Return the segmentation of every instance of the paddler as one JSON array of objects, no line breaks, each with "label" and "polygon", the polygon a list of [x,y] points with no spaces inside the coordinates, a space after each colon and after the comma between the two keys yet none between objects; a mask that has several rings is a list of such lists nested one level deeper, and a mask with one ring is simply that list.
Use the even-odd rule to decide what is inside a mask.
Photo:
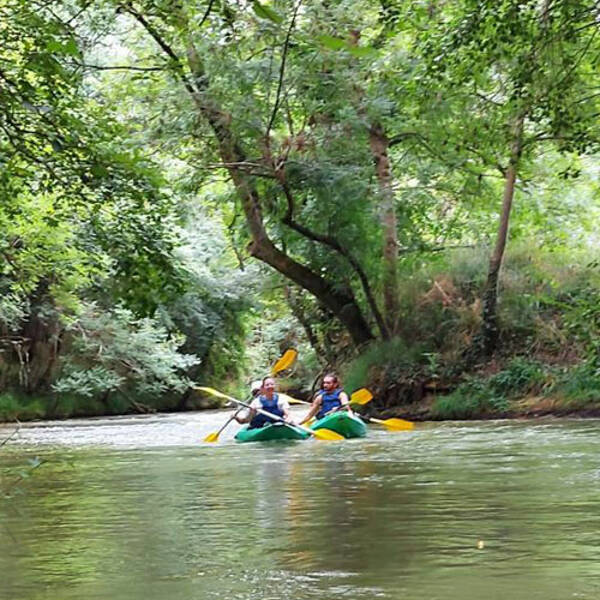
[{"label": "paddler", "polygon": [[[252,401],[245,417],[235,416],[235,420],[240,424],[249,423],[249,429],[260,428],[275,421],[264,415],[257,412],[256,409],[261,409],[273,415],[278,416],[291,423],[289,411],[289,403],[285,399],[275,392],[276,384],[273,378],[268,376],[259,382],[253,382],[252,387],[252,392],[255,397]],[[261,384],[257,389],[257,383]]]},{"label": "paddler", "polygon": [[318,420],[330,413],[345,410],[351,413],[350,404],[348,396],[343,390],[339,379],[337,375],[333,373],[328,373],[323,377],[322,388],[317,394],[313,401],[310,409],[300,424],[307,423],[314,415]]}]

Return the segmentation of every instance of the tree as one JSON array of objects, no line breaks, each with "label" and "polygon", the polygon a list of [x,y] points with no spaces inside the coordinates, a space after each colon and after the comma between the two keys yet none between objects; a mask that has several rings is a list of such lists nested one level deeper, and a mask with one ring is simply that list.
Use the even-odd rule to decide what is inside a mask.
[{"label": "tree", "polygon": [[556,2],[476,2],[467,0],[444,12],[442,19],[422,36],[424,52],[429,56],[429,94],[435,104],[451,103],[469,114],[469,121],[444,120],[443,126],[447,128],[446,142],[462,148],[476,163],[499,171],[504,181],[503,199],[494,249],[491,255],[487,279],[483,293],[483,320],[481,338],[483,353],[488,356],[496,349],[498,341],[497,301],[500,269],[505,250],[512,205],[519,179],[528,177],[527,166],[535,157],[553,147],[565,152],[585,153],[597,149],[600,138],[598,126],[598,80],[595,76],[594,61],[598,54],[597,26],[598,8],[595,2],[563,0]]}]

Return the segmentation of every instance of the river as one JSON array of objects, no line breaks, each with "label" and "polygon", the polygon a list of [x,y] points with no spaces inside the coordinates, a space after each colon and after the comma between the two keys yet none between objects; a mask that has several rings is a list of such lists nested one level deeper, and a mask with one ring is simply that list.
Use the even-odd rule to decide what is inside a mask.
[{"label": "river", "polygon": [[[372,428],[367,438],[339,443],[315,441],[262,444],[236,444],[231,440],[237,426],[231,426],[215,445],[200,443],[203,437],[223,424],[226,412],[209,412],[80,420],[29,424],[0,449],[0,490],[11,495],[0,500],[0,598],[10,600],[304,600],[371,599],[434,600],[595,600],[600,597],[600,421],[567,419],[421,424],[412,432],[392,433]],[[11,432],[10,426],[1,426],[0,441]]]}]

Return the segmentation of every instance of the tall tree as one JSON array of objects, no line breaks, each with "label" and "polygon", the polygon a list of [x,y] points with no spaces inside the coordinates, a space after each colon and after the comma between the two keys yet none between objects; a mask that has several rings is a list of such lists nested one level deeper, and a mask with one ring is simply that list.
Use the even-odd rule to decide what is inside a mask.
[{"label": "tall tree", "polygon": [[[277,181],[282,185],[288,208],[284,221],[303,237],[328,246],[341,254],[350,255],[333,235],[316,233],[305,227],[299,226],[294,219],[294,198],[272,147],[271,138],[278,122],[282,121],[282,81],[285,75],[285,65],[291,34],[295,27],[298,5],[292,10],[285,28],[279,27],[281,16],[255,2],[256,15],[237,15],[237,19],[250,20],[265,17],[266,24],[258,24],[272,36],[282,35],[277,84],[272,102],[266,105],[268,112],[260,130],[255,130],[245,140],[241,132],[245,126],[239,115],[232,114],[218,92],[220,74],[213,70],[218,67],[207,58],[207,49],[216,44],[239,48],[239,23],[231,21],[231,13],[212,14],[212,3],[205,7],[205,16],[199,20],[195,18],[201,7],[193,3],[168,11],[157,5],[129,2],[119,6],[121,11],[131,16],[154,42],[167,61],[173,73],[188,94],[197,113],[210,128],[222,166],[227,172],[234,186],[241,205],[250,239],[248,250],[251,255],[271,266],[284,276],[311,293],[343,323],[355,344],[361,345],[374,337],[350,285],[341,285],[316,272],[292,256],[274,242],[265,224],[264,203],[257,180],[258,176]],[[262,155],[258,161],[249,157],[245,147],[249,141],[262,150]],[[253,50],[263,51],[269,48],[262,43],[254,44]],[[358,267],[358,262],[350,260],[353,267]]]},{"label": "tall tree", "polygon": [[497,310],[499,275],[505,249],[513,200],[520,179],[527,174],[524,164],[552,146],[564,151],[588,152],[598,148],[598,80],[593,67],[600,47],[597,34],[599,11],[597,3],[577,0],[506,2],[483,2],[466,0],[445,11],[438,25],[423,33],[425,55],[429,56],[431,95],[438,104],[451,102],[465,110],[465,121],[443,122],[447,132],[445,142],[460,147],[462,153],[481,165],[496,168],[504,180],[504,193],[494,249],[491,255],[483,297],[482,350],[486,356],[497,348],[499,333]]}]

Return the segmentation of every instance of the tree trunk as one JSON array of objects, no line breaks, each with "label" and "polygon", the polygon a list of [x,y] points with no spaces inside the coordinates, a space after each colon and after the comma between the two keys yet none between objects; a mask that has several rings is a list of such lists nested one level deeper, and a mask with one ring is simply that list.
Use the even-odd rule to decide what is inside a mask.
[{"label": "tree trunk", "polygon": [[506,245],[507,236],[511,209],[514,196],[515,183],[522,146],[524,116],[520,115],[515,121],[513,142],[511,148],[510,161],[505,173],[505,180],[502,209],[495,247],[490,259],[487,279],[483,293],[482,327],[481,334],[483,351],[485,356],[489,356],[496,350],[499,336],[499,330],[497,318],[497,306],[499,275]]},{"label": "tree trunk", "polygon": [[355,345],[361,345],[373,339],[373,335],[351,290],[340,291],[327,281],[277,248],[268,236],[264,225],[259,195],[251,175],[244,173],[238,166],[246,161],[246,156],[230,125],[231,116],[220,109],[209,96],[208,91],[210,83],[201,58],[195,46],[188,38],[184,14],[179,15],[181,36],[186,48],[188,72],[182,60],[156,28],[130,2],[125,5],[127,11],[142,25],[172,62],[179,78],[192,98],[200,115],[207,120],[215,136],[219,149],[219,153],[232,179],[241,203],[252,240],[248,249],[250,254],[274,268],[285,277],[311,293],[341,321],[349,333]]},{"label": "tree trunk", "polygon": [[394,194],[392,187],[392,180],[391,167],[388,153],[389,141],[382,127],[378,122],[370,127],[369,136],[370,146],[374,158],[376,171],[380,192],[381,220],[382,218],[384,243],[383,250],[383,290],[385,319],[388,329],[393,333],[397,333],[399,308],[398,304],[399,292],[397,267],[398,259],[397,221],[395,209]]},{"label": "tree trunk", "polygon": [[[214,106],[204,93],[198,92],[193,95],[198,110],[209,123],[218,142],[221,159],[226,165],[240,199],[252,241],[247,249],[251,255],[272,267],[285,277],[311,293],[343,323],[350,335],[355,345],[359,346],[373,339],[373,335],[351,291],[338,291],[327,281],[277,248],[268,236],[264,226],[259,195],[251,177],[235,166],[246,161],[246,155],[229,127],[229,116]],[[200,89],[204,89],[208,84],[195,48],[190,46],[187,53],[190,68]]]},{"label": "tree trunk", "polygon": [[315,353],[319,363],[324,363],[330,360],[326,347],[322,344],[313,328],[313,324],[310,318],[306,315],[304,310],[290,286],[284,287],[284,294],[288,305],[293,315],[299,322],[303,329],[311,347]]}]

